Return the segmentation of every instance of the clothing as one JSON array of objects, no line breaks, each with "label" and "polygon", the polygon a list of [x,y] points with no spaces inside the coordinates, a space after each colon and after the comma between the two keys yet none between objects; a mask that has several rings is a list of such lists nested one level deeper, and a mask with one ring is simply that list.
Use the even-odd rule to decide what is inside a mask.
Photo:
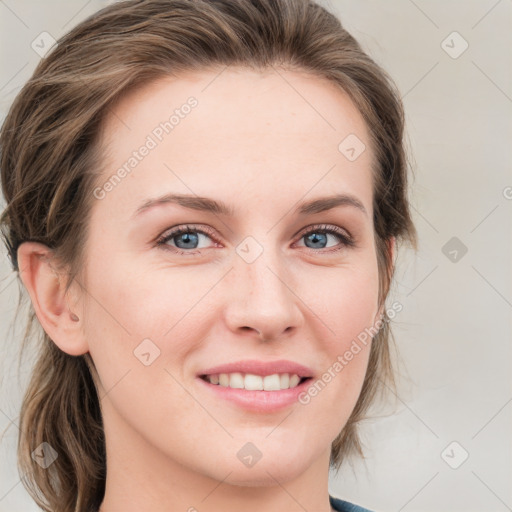
[{"label": "clothing", "polygon": [[329,495],[329,499],[331,507],[335,510],[341,512],[373,512],[362,507],[340,499],[332,497],[333,496]]}]

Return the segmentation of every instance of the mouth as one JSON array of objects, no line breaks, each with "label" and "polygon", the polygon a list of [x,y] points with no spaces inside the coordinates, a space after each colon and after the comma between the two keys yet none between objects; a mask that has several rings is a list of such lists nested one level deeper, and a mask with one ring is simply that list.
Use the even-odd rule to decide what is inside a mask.
[{"label": "mouth", "polygon": [[227,363],[200,370],[196,375],[196,379],[205,398],[246,411],[261,413],[274,412],[293,405],[299,402],[301,396],[312,383],[315,373],[313,369],[292,360],[283,359],[270,361],[251,359],[246,359]]},{"label": "mouth", "polygon": [[[314,377],[300,377],[296,374],[283,377],[283,374],[279,374],[279,386],[277,385],[278,379],[273,375],[268,375],[264,377],[251,374],[233,373],[229,374],[201,374],[196,379],[200,386],[201,392],[205,394],[205,398],[221,404],[227,404],[237,410],[260,414],[278,412],[300,402],[300,397],[312,383]],[[283,379],[283,387],[281,387],[281,379]]]},{"label": "mouth", "polygon": [[293,389],[312,379],[312,377],[301,377],[296,374],[285,373],[262,376],[254,374],[237,372],[232,373],[208,374],[199,375],[199,378],[211,385],[227,388],[244,390],[249,391],[282,391],[288,389]]}]

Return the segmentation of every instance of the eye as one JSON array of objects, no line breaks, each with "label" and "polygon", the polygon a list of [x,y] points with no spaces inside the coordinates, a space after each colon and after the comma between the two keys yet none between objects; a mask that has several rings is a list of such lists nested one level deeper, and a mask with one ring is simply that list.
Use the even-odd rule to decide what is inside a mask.
[{"label": "eye", "polygon": [[[201,237],[213,238],[213,234],[209,228],[199,229],[196,227],[187,225],[172,230],[163,235],[156,241],[156,245],[165,249],[170,250],[179,254],[196,254],[190,250],[198,249],[202,249],[206,248],[197,246]],[[175,246],[169,244],[171,241],[175,243]]]},{"label": "eye", "polygon": [[305,239],[307,243],[306,247],[310,249],[326,249],[323,245],[327,243],[329,235],[337,238],[340,242],[339,246],[335,246],[327,251],[325,252],[335,252],[341,250],[346,247],[351,247],[355,246],[355,242],[347,232],[336,226],[322,225],[310,227],[306,232],[301,233],[300,240]]},{"label": "eye", "polygon": [[[191,255],[199,253],[198,249],[204,249],[209,247],[199,247],[201,237],[209,238],[215,240],[215,237],[212,230],[207,227],[200,228],[190,225],[186,225],[171,230],[165,233],[156,240],[155,244],[159,247],[183,255]],[[300,240],[306,239],[307,243],[306,247],[312,250],[319,249],[326,249],[323,245],[327,243],[329,235],[336,238],[340,241],[338,245],[323,252],[335,252],[347,247],[355,246],[355,242],[347,232],[336,226],[322,225],[311,227],[300,235]]]}]

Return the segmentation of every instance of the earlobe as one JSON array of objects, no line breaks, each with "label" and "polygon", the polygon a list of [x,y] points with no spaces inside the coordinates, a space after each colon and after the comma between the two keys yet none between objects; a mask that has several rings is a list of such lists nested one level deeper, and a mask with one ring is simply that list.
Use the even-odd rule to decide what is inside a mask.
[{"label": "earlobe", "polygon": [[89,349],[83,331],[79,317],[69,308],[65,291],[66,282],[63,275],[58,272],[52,262],[53,253],[50,248],[41,243],[33,242],[23,242],[18,249],[19,275],[28,292],[37,317],[44,330],[57,346],[63,351],[71,355],[81,355],[87,353]]}]

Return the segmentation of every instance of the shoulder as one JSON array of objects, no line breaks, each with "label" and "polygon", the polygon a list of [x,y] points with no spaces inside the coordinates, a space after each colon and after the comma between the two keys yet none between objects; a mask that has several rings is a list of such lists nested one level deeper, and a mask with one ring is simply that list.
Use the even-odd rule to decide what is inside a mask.
[{"label": "shoulder", "polygon": [[329,495],[329,499],[331,507],[335,510],[341,512],[373,512],[365,508],[337,498],[335,498]]}]

